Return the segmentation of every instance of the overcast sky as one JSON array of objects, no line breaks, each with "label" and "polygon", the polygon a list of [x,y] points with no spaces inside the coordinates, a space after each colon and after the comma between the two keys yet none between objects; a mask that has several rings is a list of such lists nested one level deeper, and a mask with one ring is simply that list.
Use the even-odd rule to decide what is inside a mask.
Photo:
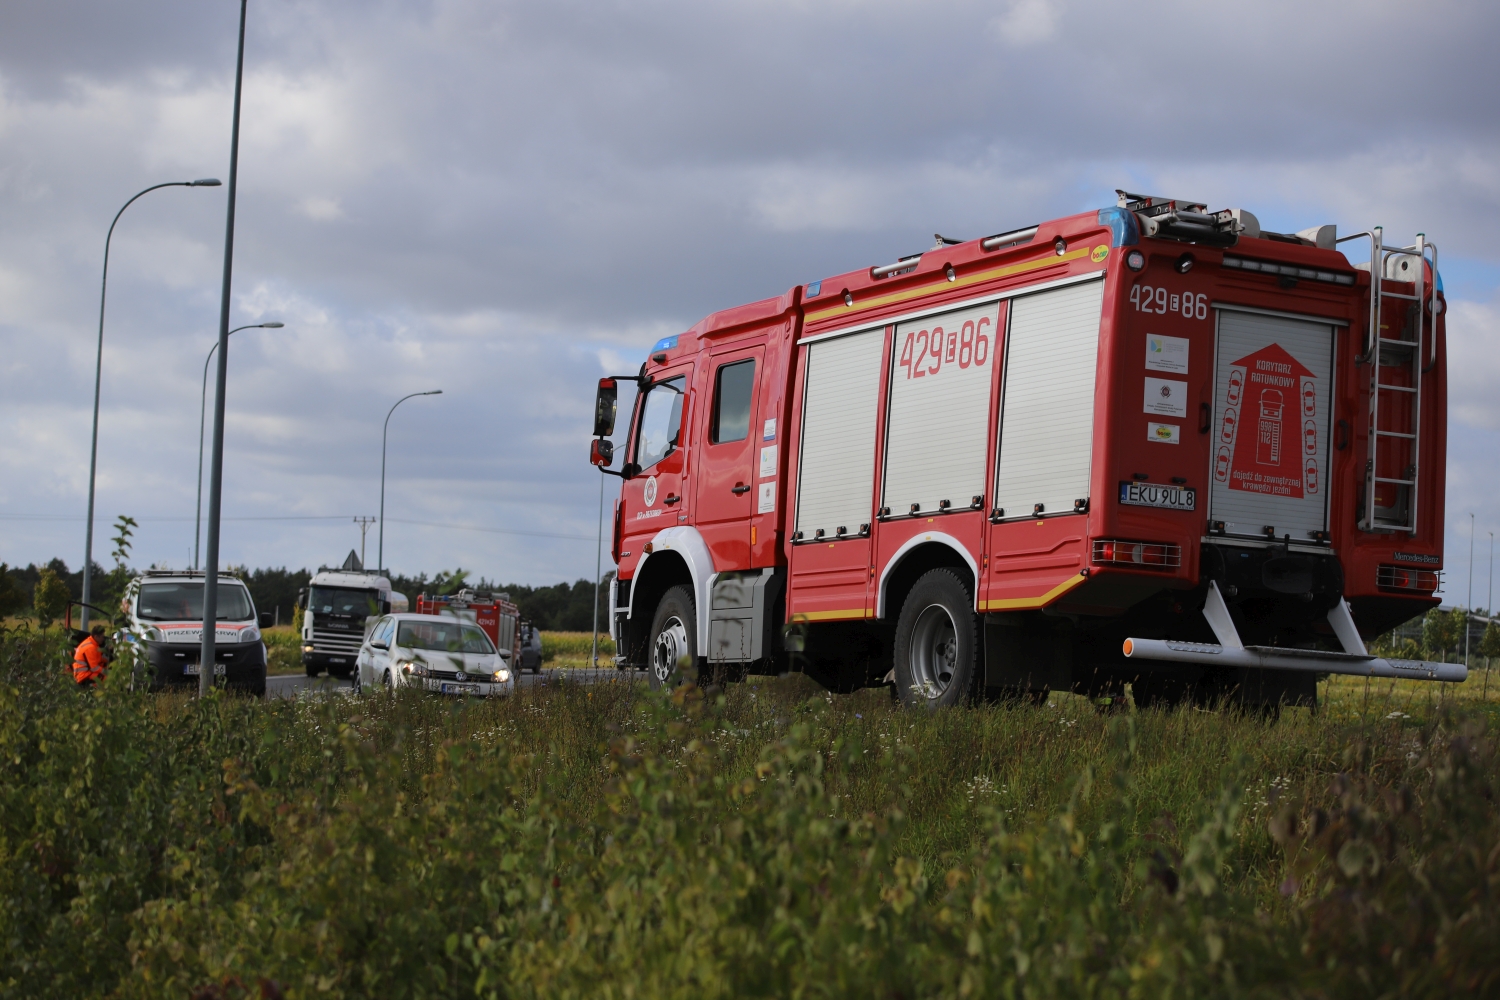
[{"label": "overcast sky", "polygon": [[[248,566],[333,564],[361,540],[351,517],[377,513],[382,418],[402,394],[439,387],[444,395],[407,401],[390,421],[385,563],[403,574],[462,566],[495,579],[537,584],[594,574],[598,478],[585,461],[594,378],[636,368],[652,342],[714,310],[783,292],[793,284],[922,250],[935,232],[966,239],[1112,203],[1116,186],[1251,209],[1267,228],[1290,231],[1332,221],[1345,233],[1383,224],[1392,243],[1424,230],[1439,246],[1451,312],[1448,596],[1464,599],[1471,510],[1477,517],[1476,603],[1484,605],[1489,531],[1500,529],[1500,241],[1493,226],[1500,206],[1500,7],[1486,3],[1142,3],[990,2],[574,2],[250,0],[232,325],[283,320],[285,330],[245,330],[231,339],[223,559]],[[108,221],[136,190],[163,181],[227,175],[237,4],[230,0],[7,0],[0,8],[0,561],[81,564],[99,272]],[[125,513],[142,522],[133,562],[185,566],[192,554],[201,371],[217,331],[225,188],[153,191],[126,211],[114,235],[105,346],[95,559],[108,564],[108,522]]]}]

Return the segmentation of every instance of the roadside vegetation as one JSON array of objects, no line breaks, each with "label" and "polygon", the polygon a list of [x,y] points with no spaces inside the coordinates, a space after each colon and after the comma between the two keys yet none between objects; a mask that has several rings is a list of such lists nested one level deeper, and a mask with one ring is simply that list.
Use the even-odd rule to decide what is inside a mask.
[{"label": "roadside vegetation", "polygon": [[236,997],[1431,996],[1500,994],[1493,944],[1500,936],[1500,765],[1491,703],[1475,689],[1340,680],[1323,686],[1322,712],[1286,711],[1280,721],[1196,711],[1101,714],[1083,699],[1056,695],[1044,705],[989,705],[931,715],[900,710],[883,690],[831,697],[796,675],[662,697],[640,684],[546,685],[497,702],[402,696],[261,701],[131,693],[121,672],[87,693],[66,683],[61,634],[20,628],[0,640],[0,996]]}]

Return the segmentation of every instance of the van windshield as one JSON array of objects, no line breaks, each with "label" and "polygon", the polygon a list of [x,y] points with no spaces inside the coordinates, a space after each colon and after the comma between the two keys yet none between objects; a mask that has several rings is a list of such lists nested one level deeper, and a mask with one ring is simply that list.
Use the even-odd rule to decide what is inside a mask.
[{"label": "van windshield", "polygon": [[[183,582],[144,583],[140,588],[137,617],[148,621],[202,621],[204,582]],[[242,584],[221,581],[218,587],[218,621],[245,621],[254,619],[254,609],[247,590]]]},{"label": "van windshield", "polygon": [[451,622],[419,621],[401,622],[396,645],[410,649],[487,654],[495,651],[487,635],[476,626],[455,620]]},{"label": "van windshield", "polygon": [[380,613],[375,591],[371,590],[322,586],[315,586],[310,589],[307,609],[315,613],[326,614],[353,615],[361,617],[376,615]]}]

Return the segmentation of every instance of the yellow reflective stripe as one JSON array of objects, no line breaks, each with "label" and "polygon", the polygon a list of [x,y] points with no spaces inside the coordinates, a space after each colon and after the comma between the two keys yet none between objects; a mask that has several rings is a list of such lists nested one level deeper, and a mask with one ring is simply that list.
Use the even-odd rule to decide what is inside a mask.
[{"label": "yellow reflective stripe", "polygon": [[838,619],[863,618],[867,615],[865,607],[855,609],[794,613],[791,617],[792,622],[807,622]]},{"label": "yellow reflective stripe", "polygon": [[961,288],[981,282],[1035,270],[1055,264],[1088,257],[1092,249],[1086,246],[1059,255],[1055,254],[983,271],[961,277],[953,282],[944,281],[924,286],[887,294],[864,300],[857,300],[853,306],[836,305],[805,313],[805,322],[810,324],[829,317],[851,315],[861,311],[926,295],[942,289]]},{"label": "yellow reflective stripe", "polygon": [[1039,597],[1011,598],[992,600],[984,603],[983,610],[1016,610],[1041,608],[1052,602],[1062,595],[1084,582],[1086,577],[1079,575],[1074,575]]}]

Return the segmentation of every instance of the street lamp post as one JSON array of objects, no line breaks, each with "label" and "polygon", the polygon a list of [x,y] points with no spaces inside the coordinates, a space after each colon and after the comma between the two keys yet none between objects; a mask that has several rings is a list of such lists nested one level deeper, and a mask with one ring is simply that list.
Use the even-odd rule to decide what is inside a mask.
[{"label": "street lamp post", "polygon": [[[202,391],[200,403],[200,444],[198,460],[197,493],[197,507],[195,515],[195,542],[193,552],[193,570],[199,569],[199,542],[201,534],[202,496],[202,481],[205,423],[206,405],[206,384],[209,364],[218,348],[217,340],[205,360]],[[277,329],[285,325],[277,320],[264,323],[247,325],[230,330],[229,335],[244,329],[256,328]]]},{"label": "street lamp post", "polygon": [[216,406],[210,475],[209,508],[202,608],[203,622],[200,656],[199,695],[206,698],[212,690],[216,660],[217,594],[221,514],[223,457],[223,429],[226,403],[228,343],[237,184],[237,177],[247,0],[241,0],[231,131],[231,139],[219,330],[219,353],[216,369]]},{"label": "street lamp post", "polygon": [[102,351],[109,253],[113,231],[126,208],[145,194],[158,189],[172,186],[203,187],[219,186],[221,182],[213,177],[193,181],[167,182],[151,186],[139,192],[126,202],[116,214],[107,233],[101,282],[101,299],[96,354],[96,374],[94,392],[87,511],[85,560],[82,572],[82,591],[81,628],[86,631],[88,627],[91,591],[92,540],[95,500],[95,485],[97,461],[97,446],[102,367]]},{"label": "street lamp post", "polygon": [[382,438],[382,457],[377,560],[377,571],[384,572],[383,553],[384,497],[386,466],[386,447],[388,427],[390,418],[396,408],[405,400],[419,396],[424,396],[442,394],[442,390],[432,390],[423,392],[413,393],[399,399],[389,410],[384,424]]}]

